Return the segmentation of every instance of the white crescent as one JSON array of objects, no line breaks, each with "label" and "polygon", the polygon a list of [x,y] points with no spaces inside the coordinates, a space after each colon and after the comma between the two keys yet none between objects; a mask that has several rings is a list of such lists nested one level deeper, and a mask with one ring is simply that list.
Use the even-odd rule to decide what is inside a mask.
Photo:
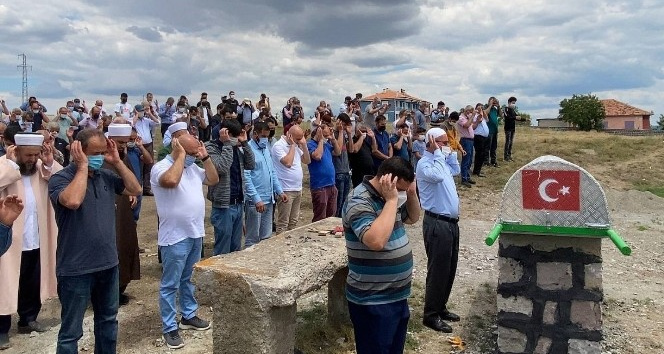
[{"label": "white crescent", "polygon": [[546,179],[540,183],[539,188],[538,188],[541,199],[545,201],[550,203],[555,202],[559,199],[557,198],[553,198],[549,196],[546,192],[546,190],[547,186],[554,183],[558,184],[558,181],[554,179]]}]

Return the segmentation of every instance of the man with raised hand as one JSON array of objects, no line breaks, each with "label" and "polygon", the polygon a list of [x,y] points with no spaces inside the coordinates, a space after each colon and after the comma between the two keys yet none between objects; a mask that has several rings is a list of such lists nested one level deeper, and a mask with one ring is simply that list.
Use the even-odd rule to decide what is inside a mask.
[{"label": "man with raised hand", "polygon": [[407,299],[410,295],[413,263],[412,251],[404,224],[414,224],[419,219],[420,209],[413,167],[409,162],[399,157],[391,157],[384,161],[379,168],[376,176],[366,176],[361,184],[354,189],[345,206],[342,218],[348,256],[348,267],[349,271],[346,283],[346,293],[350,316],[354,329],[357,354],[374,353],[402,353],[406,338],[407,326],[410,315]]},{"label": "man with raised hand", "polygon": [[25,202],[24,213],[12,226],[14,238],[13,245],[5,255],[0,258],[0,278],[2,282],[0,289],[0,348],[7,348],[9,344],[8,333],[11,326],[11,313],[19,312],[18,333],[44,332],[49,329],[37,321],[42,302],[56,295],[55,259],[57,231],[54,218],[54,211],[48,199],[48,182],[52,175],[63,168],[53,159],[53,146],[44,143],[43,134],[19,133],[14,136],[16,145],[7,147],[7,154],[0,158],[0,197],[5,198],[11,195],[17,195]]},{"label": "man with raised hand", "polygon": [[[58,294],[62,308],[61,313],[61,323],[56,350],[57,354],[78,354],[78,341],[83,335],[83,320],[89,302],[93,303],[95,344],[95,353],[116,353],[118,323],[116,318],[118,310],[118,259],[115,223],[116,201],[114,197],[118,194],[136,196],[142,193],[142,189],[137,179],[120,158],[115,142],[106,138],[100,129],[87,129],[80,132],[71,146],[72,163],[49,179],[49,196],[54,207],[58,233],[55,269],[58,283]],[[113,165],[119,174],[101,168],[104,162]]]},{"label": "man with raised hand", "polygon": [[458,261],[459,243],[459,230],[458,226],[459,208],[459,199],[453,177],[461,172],[456,153],[451,150],[446,132],[438,127],[427,130],[426,137],[426,150],[417,165],[416,176],[422,208],[425,212],[423,223],[423,235],[427,259],[427,266],[426,287],[423,320],[424,325],[437,331],[452,333],[452,327],[444,321],[459,321],[459,316],[448,311],[447,304],[454,280]]},{"label": "man with raised hand", "polygon": [[[159,306],[161,315],[163,336],[167,346],[172,349],[184,347],[184,342],[179,334],[178,329],[208,330],[211,324],[197,316],[198,304],[194,296],[195,288],[191,281],[194,264],[200,260],[204,234],[205,202],[202,185],[215,186],[219,180],[217,172],[204,145],[188,132],[186,123],[178,122],[168,128],[173,138],[171,142],[172,152],[153,166],[151,174],[151,182],[159,218],[158,242],[162,258],[162,275],[159,293]],[[179,326],[176,320],[177,311],[176,298],[179,291],[179,305],[182,317]],[[197,158],[202,162],[204,168],[200,168],[194,163]]]}]

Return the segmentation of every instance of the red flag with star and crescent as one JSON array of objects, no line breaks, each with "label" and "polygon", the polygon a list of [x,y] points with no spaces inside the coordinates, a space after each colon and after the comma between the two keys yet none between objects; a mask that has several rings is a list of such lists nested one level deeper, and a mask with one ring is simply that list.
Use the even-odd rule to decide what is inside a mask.
[{"label": "red flag with star and crescent", "polygon": [[580,171],[538,170],[522,170],[522,188],[523,208],[534,210],[571,211],[580,211]]}]

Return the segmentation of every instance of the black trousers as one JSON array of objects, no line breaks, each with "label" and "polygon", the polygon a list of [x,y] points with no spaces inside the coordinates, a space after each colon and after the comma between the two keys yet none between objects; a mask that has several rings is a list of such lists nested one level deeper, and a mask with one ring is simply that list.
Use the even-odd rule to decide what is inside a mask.
[{"label": "black trousers", "polygon": [[423,221],[423,234],[425,249],[427,257],[427,268],[425,298],[424,311],[423,317],[426,319],[441,315],[447,311],[447,305],[454,281],[458,262],[459,244],[459,229],[457,223],[449,222],[442,220],[438,220],[430,216],[425,213]]},{"label": "black trousers", "polygon": [[172,123],[161,123],[161,128],[160,128],[162,139],[163,140],[165,134],[168,129]]},{"label": "black trousers", "polygon": [[490,164],[488,163],[495,164],[497,160],[496,154],[497,146],[497,132],[496,134],[492,134],[490,133],[486,140],[485,149],[485,163]]},{"label": "black trousers", "polygon": [[512,147],[515,134],[515,130],[505,130],[505,138],[504,155],[504,160],[511,159],[512,153]]},{"label": "black trousers", "polygon": [[473,175],[479,175],[485,161],[486,150],[485,148],[487,137],[479,136],[480,135],[475,135],[473,143],[475,152],[473,169],[472,172]]},{"label": "black trousers", "polygon": [[[141,163],[142,169],[142,174],[143,180],[138,182],[143,185],[143,191],[151,191],[150,177],[152,166],[153,168],[154,163],[146,164],[148,163]],[[153,142],[148,144],[143,144],[144,148],[149,152],[154,160],[154,146]]]},{"label": "black trousers", "polygon": [[[23,251],[21,257],[17,310],[19,317],[18,326],[25,326],[30,322],[36,320],[41,309],[40,286],[41,281],[40,258],[40,249]],[[11,315],[2,315],[0,318],[0,333],[8,333],[11,326]]]}]

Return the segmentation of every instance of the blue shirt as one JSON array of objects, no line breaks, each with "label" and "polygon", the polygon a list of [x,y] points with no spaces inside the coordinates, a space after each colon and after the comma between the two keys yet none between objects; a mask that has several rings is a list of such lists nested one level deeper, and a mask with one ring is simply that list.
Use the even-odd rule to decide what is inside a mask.
[{"label": "blue shirt", "polygon": [[[325,141],[321,160],[319,161],[311,157],[311,163],[308,165],[310,177],[310,189],[313,190],[335,185],[335,171],[332,159],[332,152],[334,148],[331,143]],[[319,142],[308,140],[307,145],[310,155],[317,149]]]},{"label": "blue shirt", "polygon": [[176,112],[176,108],[174,105],[168,106],[167,106],[164,102],[159,109],[159,113],[158,114],[160,118],[162,124],[164,124],[173,123],[174,121],[172,115]]},{"label": "blue shirt", "polygon": [[[477,135],[487,138],[489,135],[489,129],[486,120],[482,120],[482,122],[478,124],[476,128],[474,129],[474,133],[477,137]],[[475,118],[476,122],[477,118]]]},{"label": "blue shirt", "polygon": [[1,256],[8,250],[11,245],[12,241],[12,228],[1,223],[0,224],[0,256]]},{"label": "blue shirt", "polygon": [[[387,156],[389,153],[390,137],[388,131],[380,131],[374,128],[374,133],[378,149],[382,153]],[[375,169],[377,170],[383,160],[379,159],[380,158],[373,157],[374,165]]]},{"label": "blue shirt", "polygon": [[248,143],[254,153],[255,162],[255,166],[253,170],[244,170],[244,176],[246,195],[250,201],[254,203],[262,202],[268,204],[274,202],[274,194],[281,195],[283,192],[281,185],[276,176],[269,147],[265,148],[260,148],[254,139]]},{"label": "blue shirt", "polygon": [[342,219],[348,256],[348,265],[349,271],[346,282],[346,294],[348,301],[362,305],[377,305],[390,303],[409,298],[411,290],[411,282],[413,263],[412,251],[403,221],[407,219],[407,209],[403,207],[397,210],[394,226],[388,241],[382,250],[378,251],[372,250],[363,243],[363,237],[383,210],[385,201],[369,182],[371,176],[367,176],[362,183],[357,186],[347,201],[342,214]]},{"label": "blue shirt", "polygon": [[453,218],[459,218],[459,198],[453,176],[460,174],[460,168],[456,152],[452,152],[446,159],[441,151],[437,149],[433,154],[426,150],[417,165],[416,172],[416,177],[421,205],[424,210]]},{"label": "blue shirt", "polygon": [[73,162],[51,177],[48,184],[50,199],[55,211],[55,219],[58,229],[56,256],[56,276],[73,276],[87,274],[112,268],[118,265],[118,257],[116,241],[115,213],[116,209],[116,195],[120,195],[124,191],[125,187],[123,180],[115,173],[106,169],[97,170],[88,178],[85,196],[81,205],[75,210],[67,208],[59,203],[59,195],[74,179],[77,169]]},{"label": "blue shirt", "polygon": [[421,157],[424,156],[424,153],[426,149],[426,146],[424,141],[414,140],[413,143],[413,150],[414,166],[416,167],[419,160],[415,155],[416,152],[419,152]]},{"label": "blue shirt", "polygon": [[393,134],[390,138],[390,143],[392,144],[393,152],[393,156],[397,156],[402,157],[405,161],[410,161],[410,155],[408,149],[408,142],[405,138],[402,142],[400,150],[396,148],[396,144],[399,140],[399,136],[395,134]]}]

